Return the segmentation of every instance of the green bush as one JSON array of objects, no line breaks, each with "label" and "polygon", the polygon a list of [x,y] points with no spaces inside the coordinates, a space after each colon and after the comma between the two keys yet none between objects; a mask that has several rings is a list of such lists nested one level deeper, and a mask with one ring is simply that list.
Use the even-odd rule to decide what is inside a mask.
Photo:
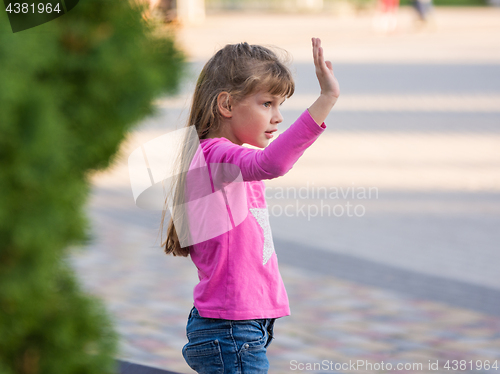
[{"label": "green bush", "polygon": [[125,1],[84,0],[67,14],[51,22],[17,33],[12,33],[6,13],[0,16],[0,322],[0,374],[99,374],[116,372],[115,357],[117,353],[117,335],[102,302],[83,292],[66,260],[68,247],[88,243],[90,226],[83,209],[90,190],[88,177],[90,172],[106,168],[112,161],[127,131],[141,119],[154,112],[152,100],[160,95],[176,91],[185,58],[176,47],[172,36],[161,36],[142,16],[143,8]]}]

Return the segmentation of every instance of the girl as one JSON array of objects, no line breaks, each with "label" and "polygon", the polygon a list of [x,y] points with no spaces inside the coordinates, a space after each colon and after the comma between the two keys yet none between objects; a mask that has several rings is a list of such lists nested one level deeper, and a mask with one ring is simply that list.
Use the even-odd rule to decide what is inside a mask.
[{"label": "girl", "polygon": [[[288,299],[279,270],[270,229],[263,179],[272,179],[286,174],[306,149],[322,134],[326,127],[323,122],[336,102],[340,92],[338,82],[334,75],[331,62],[325,61],[320,39],[312,38],[314,63],[321,90],[319,97],[292,125],[267,147],[282,118],[279,106],[294,93],[294,82],[289,70],[272,51],[261,46],[246,44],[227,45],[213,56],[204,67],[197,82],[188,124],[196,133],[196,143],[186,136],[180,162],[181,166],[173,195],[172,214],[166,240],[162,243],[167,254],[190,256],[197,268],[200,281],[194,288],[194,305],[188,317],[187,330],[188,343],[183,347],[182,353],[189,366],[198,373],[267,373],[269,365],[266,350],[272,339],[275,319],[290,314]],[[258,150],[241,146],[245,143],[265,150]]]}]

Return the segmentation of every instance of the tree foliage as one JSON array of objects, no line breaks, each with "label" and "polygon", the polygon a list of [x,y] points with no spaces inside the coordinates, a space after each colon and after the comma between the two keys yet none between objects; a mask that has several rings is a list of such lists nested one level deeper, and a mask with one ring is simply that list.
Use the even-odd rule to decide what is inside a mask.
[{"label": "tree foliage", "polygon": [[153,99],[177,88],[184,60],[171,35],[160,35],[142,16],[144,9],[140,5],[126,1],[84,0],[67,14],[43,25],[12,34],[6,14],[0,16],[0,374],[82,374],[115,372],[117,339],[112,320],[107,314],[102,302],[84,292],[64,258],[68,247],[85,242],[89,236],[89,223],[84,213],[84,206],[89,194],[89,172],[106,168],[112,161],[127,131],[144,117],[154,112]]}]

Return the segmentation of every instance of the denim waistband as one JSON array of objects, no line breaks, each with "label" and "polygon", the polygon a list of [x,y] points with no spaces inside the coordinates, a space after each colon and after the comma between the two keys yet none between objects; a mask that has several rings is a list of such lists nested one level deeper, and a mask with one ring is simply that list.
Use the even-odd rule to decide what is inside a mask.
[{"label": "denim waistband", "polygon": [[[267,329],[272,328],[275,322],[276,318],[267,318],[269,319],[263,318],[265,319],[254,319],[252,320],[258,321],[264,325]],[[188,318],[191,318],[193,314],[196,316],[203,318],[199,313],[197,309],[193,306],[189,314]],[[235,321],[246,321],[244,320],[232,320]]]}]

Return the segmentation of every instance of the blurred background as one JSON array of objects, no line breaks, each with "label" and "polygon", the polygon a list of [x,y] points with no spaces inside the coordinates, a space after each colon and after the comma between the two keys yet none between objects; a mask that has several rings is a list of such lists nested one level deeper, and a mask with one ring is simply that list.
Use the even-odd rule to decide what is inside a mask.
[{"label": "blurred background", "polygon": [[[185,125],[195,81],[206,59],[227,43],[245,42],[280,47],[289,53],[297,91],[282,107],[283,120],[278,133],[284,131],[320,94],[311,57],[311,37],[321,38],[327,59],[332,61],[342,94],[326,122],[327,130],[284,177],[266,182],[274,242],[293,315],[276,321],[275,339],[268,350],[272,373],[292,372],[291,362],[304,363],[367,361],[374,363],[423,363],[423,370],[407,368],[398,372],[431,372],[427,363],[439,361],[441,373],[446,360],[473,360],[462,372],[490,372],[476,367],[476,360],[500,361],[500,58],[500,9],[493,0],[441,0],[430,3],[317,0],[235,0],[161,1],[152,2],[148,15],[161,23],[161,32],[175,35],[177,44],[187,54],[189,68],[177,95],[159,98],[155,103],[156,112],[129,133],[112,168],[92,175],[92,196],[87,208],[92,224],[92,242],[71,256],[73,267],[89,292],[102,298],[115,319],[120,336],[120,359],[183,373],[192,372],[182,359],[181,348],[186,343],[185,326],[192,303],[192,290],[198,279],[191,260],[165,256],[157,237],[161,212],[143,211],[134,205],[126,159],[139,145]],[[298,196],[277,194],[280,189],[300,192]],[[318,198],[317,188],[325,188],[329,195]],[[362,368],[357,373],[385,371]]]}]

